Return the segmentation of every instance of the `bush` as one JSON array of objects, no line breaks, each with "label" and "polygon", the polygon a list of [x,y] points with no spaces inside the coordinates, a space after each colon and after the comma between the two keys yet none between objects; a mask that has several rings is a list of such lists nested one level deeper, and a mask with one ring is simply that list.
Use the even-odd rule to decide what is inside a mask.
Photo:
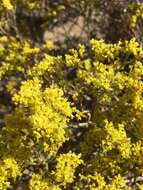
[{"label": "bush", "polygon": [[[25,36],[26,33],[25,28],[18,27],[22,30],[15,33],[12,28],[10,15],[14,13],[15,8],[22,11],[21,14],[37,14],[42,5],[40,1],[15,1],[3,0],[0,6],[1,18],[1,23],[6,30],[1,32],[0,43],[0,114],[0,159],[0,190],[17,189],[19,188],[33,190],[99,190],[120,190],[143,189],[143,111],[143,50],[140,43],[134,38],[128,39],[132,36],[126,36],[127,40],[119,40],[117,35],[116,43],[108,43],[103,40],[92,39],[88,42],[79,44],[74,48],[62,51],[62,53],[55,50],[55,44],[49,41],[42,43],[35,39]],[[130,8],[132,15],[130,19],[131,28],[138,24],[138,20],[132,24],[134,14],[140,17],[142,8],[132,3]],[[66,1],[70,4],[69,11],[76,8],[76,1]],[[52,12],[60,4],[52,3],[47,5]],[[94,7],[100,8],[99,2],[95,5],[93,0]],[[26,25],[23,18],[20,22]],[[108,36],[108,41],[113,41]],[[78,12],[72,12],[72,16]],[[83,4],[88,2],[82,1]]]}]

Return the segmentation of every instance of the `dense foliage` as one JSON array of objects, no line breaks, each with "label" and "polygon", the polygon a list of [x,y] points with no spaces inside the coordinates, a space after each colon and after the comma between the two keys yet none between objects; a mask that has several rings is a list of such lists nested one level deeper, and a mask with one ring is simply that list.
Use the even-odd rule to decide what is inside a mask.
[{"label": "dense foliage", "polygon": [[[65,49],[59,45],[62,51],[55,49],[55,45],[50,41],[43,42],[32,34],[37,30],[35,25],[30,31],[29,18],[29,14],[32,18],[32,24],[38,13],[42,14],[41,19],[45,27],[50,26],[55,22],[54,19],[60,20],[61,14],[65,14],[67,7],[67,14],[73,17],[78,14],[78,8],[82,12],[86,6],[88,11],[95,8],[103,13],[105,1],[97,1],[91,0],[89,6],[88,1],[84,0],[76,1],[72,0],[62,1],[48,1],[2,0],[0,7],[0,111],[0,190],[6,190],[10,189],[17,190],[21,189],[26,190],[121,190],[131,190],[135,189],[139,190],[143,190],[143,71],[143,49],[141,45],[141,36],[139,32],[142,23],[143,5],[130,2],[126,3],[126,14],[117,18],[122,22],[127,15],[124,25],[130,30],[124,33],[124,27],[120,29],[120,34],[115,38],[112,32],[108,34],[105,32],[103,36],[105,40],[93,38],[85,43],[76,44],[76,47],[69,49]],[[116,3],[112,1],[107,10],[108,15],[118,8],[110,5]],[[111,26],[111,16],[104,20],[106,25]],[[89,39],[93,34],[94,28],[92,28],[87,36]],[[123,4],[121,1],[118,6],[122,9]],[[63,42],[66,48],[69,44]],[[83,42],[80,38],[77,42]],[[99,13],[98,18],[102,18]],[[76,6],[80,4],[81,7]]]}]

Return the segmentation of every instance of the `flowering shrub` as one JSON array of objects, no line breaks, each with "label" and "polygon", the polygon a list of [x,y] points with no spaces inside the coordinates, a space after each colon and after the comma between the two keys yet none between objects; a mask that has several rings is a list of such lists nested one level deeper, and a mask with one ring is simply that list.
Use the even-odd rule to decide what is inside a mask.
[{"label": "flowering shrub", "polygon": [[[1,15],[0,27],[0,115],[0,190],[18,189],[21,188],[29,190],[121,190],[143,189],[143,76],[143,49],[139,42],[134,38],[127,40],[122,40],[116,43],[108,43],[103,40],[91,39],[89,43],[85,44],[80,44],[73,48],[68,50],[61,54],[56,51],[53,42],[38,43],[28,38],[22,36],[25,28],[15,34],[9,32],[12,26],[9,19],[16,9],[23,10],[26,15],[30,13],[32,14],[41,9],[41,1],[18,1],[2,0],[0,7],[0,17]],[[139,6],[133,9],[132,4],[131,9],[139,18],[143,7]],[[59,4],[50,7],[48,17],[52,17],[52,13],[55,9],[61,11],[64,9],[58,9]],[[75,0],[67,2],[75,6]],[[85,1],[80,1],[84,7]],[[136,26],[131,24],[131,28]]]},{"label": "flowering shrub", "polygon": [[25,41],[22,45],[16,38],[10,37],[1,37],[1,58],[2,64],[0,68],[1,78],[1,92],[5,91],[9,99],[0,103],[6,111],[3,120],[4,123],[1,129],[0,141],[1,153],[1,169],[0,177],[2,190],[10,188],[24,181],[28,188],[37,190],[44,189],[100,189],[131,189],[135,186],[142,189],[141,180],[143,173],[143,164],[142,160],[143,154],[142,134],[143,128],[142,122],[143,110],[143,85],[142,81],[143,71],[142,59],[143,55],[143,50],[139,44],[135,39],[114,44],[108,44],[101,40],[92,39],[88,47],[88,52],[86,46],[80,44],[77,49],[72,49],[63,56],[56,56],[52,55],[51,50],[52,45],[48,44],[41,47],[33,47],[29,41]]}]

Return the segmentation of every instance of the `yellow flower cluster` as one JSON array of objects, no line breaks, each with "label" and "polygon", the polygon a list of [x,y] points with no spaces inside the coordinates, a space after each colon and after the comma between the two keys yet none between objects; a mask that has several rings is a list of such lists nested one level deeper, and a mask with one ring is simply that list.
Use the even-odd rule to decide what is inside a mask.
[{"label": "yellow flower cluster", "polygon": [[13,180],[16,180],[17,176],[20,176],[21,174],[21,169],[18,165],[16,161],[12,158],[4,158],[4,159],[0,161],[0,190],[6,190],[11,187],[9,180],[13,178]]},{"label": "yellow flower cluster", "polygon": [[[118,175],[113,178],[112,181],[109,182],[109,184],[106,184],[104,177],[102,177],[99,173],[95,172],[93,175],[89,175],[85,177],[86,176],[80,176],[80,179],[83,183],[86,182],[88,183],[89,190],[116,190],[114,189],[119,190],[131,190],[130,187],[127,187],[126,183],[123,177],[120,176],[122,175]],[[77,185],[76,190],[80,190],[82,186],[80,183],[78,184]]]},{"label": "yellow flower cluster", "polygon": [[[10,187],[14,188],[20,179],[24,181],[25,174],[27,178],[26,185],[30,190],[64,190],[68,189],[87,190],[129,190],[131,186],[135,186],[141,189],[142,185],[137,180],[143,177],[143,78],[143,50],[135,39],[114,44],[108,44],[101,40],[92,39],[87,49],[85,45],[80,45],[63,55],[53,55],[51,52],[51,46],[46,46],[38,47],[33,45],[27,40],[21,44],[16,38],[10,37],[0,38],[2,63],[0,67],[0,73],[1,85],[0,92],[4,92],[4,97],[0,104],[6,111],[3,121],[3,125],[0,132],[0,155],[1,159],[0,164],[0,189],[5,190]],[[129,180],[133,181],[135,176],[137,177],[133,185],[128,183]]]},{"label": "yellow flower cluster", "polygon": [[6,8],[8,10],[12,10],[13,9],[13,5],[12,5],[10,0],[2,0],[2,3],[5,9]]},{"label": "yellow flower cluster", "polygon": [[46,179],[45,180],[43,176],[43,179],[42,176],[38,174],[33,174],[31,179],[29,185],[30,190],[61,190],[61,189],[58,185],[54,185],[51,183]]},{"label": "yellow flower cluster", "polygon": [[131,13],[130,20],[129,21],[129,25],[131,28],[135,28],[137,26],[137,22],[140,17],[143,21],[143,3],[141,2],[139,3],[131,3],[129,6],[129,10]]},{"label": "yellow flower cluster", "polygon": [[81,163],[82,165],[82,160],[80,159],[81,155],[77,155],[74,153],[73,153],[70,151],[69,153],[63,154],[58,157],[57,160],[56,170],[53,173],[55,177],[55,180],[60,183],[62,184],[60,185],[66,186],[67,183],[71,183],[75,181],[74,180],[75,176],[74,175],[76,167],[80,165]]}]

